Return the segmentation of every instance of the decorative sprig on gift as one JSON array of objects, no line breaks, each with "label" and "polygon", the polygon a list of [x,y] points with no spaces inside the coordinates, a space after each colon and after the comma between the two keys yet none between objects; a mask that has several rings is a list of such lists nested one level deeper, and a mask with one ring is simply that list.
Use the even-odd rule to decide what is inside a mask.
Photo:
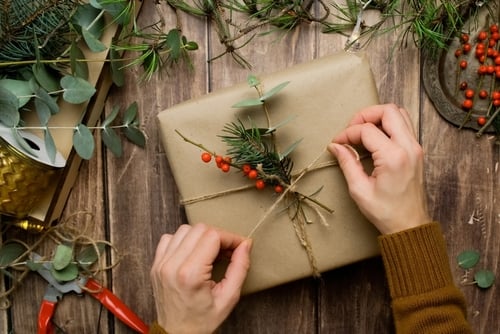
[{"label": "decorative sprig on gift", "polygon": [[303,201],[307,201],[316,205],[329,213],[334,211],[314,198],[314,197],[322,188],[310,195],[303,194],[291,188],[295,175],[292,174],[293,162],[290,155],[300,143],[302,139],[297,140],[281,152],[276,147],[275,138],[277,130],[291,121],[293,117],[288,118],[276,125],[272,126],[270,116],[266,102],[290,83],[285,81],[266,92],[261,91],[260,80],[251,74],[247,80],[249,86],[256,89],[259,97],[242,100],[232,106],[236,108],[243,108],[261,106],[267,121],[267,127],[259,127],[249,118],[250,126],[246,126],[240,118],[234,122],[230,122],[224,125],[220,137],[229,147],[224,155],[218,154],[214,151],[209,149],[202,144],[195,142],[186,137],[177,130],[176,131],[185,141],[202,149],[201,160],[207,163],[211,161],[213,157],[218,168],[227,173],[232,167],[241,171],[245,177],[255,182],[255,187],[260,190],[271,185],[276,193],[282,193],[286,191],[289,198],[289,209],[294,207],[293,219],[302,219],[305,223],[313,221],[307,217],[302,207]]}]

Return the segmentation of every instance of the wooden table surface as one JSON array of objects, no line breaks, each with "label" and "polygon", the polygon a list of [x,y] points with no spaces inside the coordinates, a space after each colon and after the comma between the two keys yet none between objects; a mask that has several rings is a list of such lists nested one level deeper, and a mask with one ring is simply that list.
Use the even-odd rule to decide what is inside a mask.
[{"label": "wooden table surface", "polygon": [[[206,21],[180,14],[183,32],[190,39],[198,42],[200,49],[193,54],[194,72],[182,66],[161,75],[155,75],[149,82],[139,83],[140,68],[128,70],[126,87],[112,89],[106,105],[106,113],[115,105],[125,106],[134,101],[138,103],[143,127],[148,137],[145,150],[126,143],[123,157],[117,158],[99,147],[93,159],[84,163],[66,206],[64,216],[68,217],[81,210],[92,214],[93,226],[91,232],[94,238],[107,238],[119,252],[109,254],[108,261],[115,261],[118,253],[121,258],[120,264],[106,273],[105,283],[148,323],[155,319],[155,310],[149,278],[149,271],[157,243],[163,233],[170,233],[186,221],[179,203],[177,190],[160,140],[156,116],[158,112],[180,102],[244,81],[249,73],[269,73],[342,50],[346,37],[334,34],[325,34],[314,24],[301,26],[280,38],[275,34],[257,38],[239,51],[253,66],[251,71],[242,68],[229,57],[223,57],[211,63],[206,60],[222,52],[222,47]],[[442,119],[436,112],[423,90],[419,52],[412,46],[391,53],[397,35],[388,33],[375,39],[366,49],[375,77],[381,102],[393,102],[408,109],[419,129],[418,133],[425,152],[425,170],[430,214],[443,224],[453,274],[468,302],[467,314],[476,333],[500,333],[499,283],[487,290],[481,290],[477,286],[460,284],[465,272],[457,267],[455,256],[465,249],[475,249],[481,252],[480,266],[493,271],[499,277],[500,238],[499,149],[490,135],[476,139],[473,131],[459,130]],[[325,273],[320,280],[308,278],[244,297],[221,328],[222,333],[393,333],[389,295],[380,258],[374,258]],[[66,333],[131,333],[124,325],[115,319],[92,298],[67,295],[59,304],[54,321]],[[11,297],[12,307],[0,315],[0,333],[35,333],[38,309],[46,284],[36,275],[30,275]],[[138,20],[140,27],[163,18],[167,31],[175,24],[175,14],[164,2],[144,1]]]}]

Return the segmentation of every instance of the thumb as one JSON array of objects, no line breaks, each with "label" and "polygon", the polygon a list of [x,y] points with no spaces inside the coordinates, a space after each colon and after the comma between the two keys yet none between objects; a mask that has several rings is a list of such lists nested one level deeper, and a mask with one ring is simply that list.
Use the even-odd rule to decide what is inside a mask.
[{"label": "thumb", "polygon": [[359,156],[357,156],[349,149],[345,146],[337,143],[330,143],[328,146],[328,150],[337,158],[339,165],[343,173],[350,190],[352,191],[355,185],[359,185],[360,183],[364,183],[368,181],[368,176],[365,171],[362,164],[359,160]]}]

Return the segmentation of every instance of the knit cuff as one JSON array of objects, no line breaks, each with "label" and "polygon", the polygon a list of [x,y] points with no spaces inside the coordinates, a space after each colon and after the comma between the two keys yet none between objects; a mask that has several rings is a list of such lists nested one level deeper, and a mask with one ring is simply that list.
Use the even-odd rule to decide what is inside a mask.
[{"label": "knit cuff", "polygon": [[447,286],[453,284],[446,247],[440,226],[437,222],[434,222],[392,234],[379,236],[379,243],[389,286],[392,299],[406,296],[415,295]]},{"label": "knit cuff", "polygon": [[168,334],[155,320],[151,326],[148,332],[148,334]]}]

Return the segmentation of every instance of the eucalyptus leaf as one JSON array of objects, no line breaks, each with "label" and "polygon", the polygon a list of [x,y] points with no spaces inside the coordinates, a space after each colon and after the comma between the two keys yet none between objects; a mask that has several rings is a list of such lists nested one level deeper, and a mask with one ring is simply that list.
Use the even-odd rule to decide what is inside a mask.
[{"label": "eucalyptus leaf", "polygon": [[113,83],[118,87],[122,87],[125,83],[125,79],[123,67],[123,61],[122,61],[119,53],[116,49],[112,48],[111,48],[109,53],[110,59],[110,64],[112,79]]},{"label": "eucalyptus leaf", "polygon": [[32,69],[35,78],[38,83],[48,92],[54,92],[60,89],[59,81],[58,83],[59,76],[54,73],[50,72],[48,68],[44,64],[39,63],[33,64]]},{"label": "eucalyptus leaf", "polygon": [[61,80],[61,85],[64,90],[63,95],[64,100],[70,103],[77,104],[82,103],[90,99],[96,90],[89,82],[81,78],[76,77],[72,76],[64,76]]},{"label": "eucalyptus leaf", "polygon": [[133,123],[136,119],[138,112],[138,107],[137,102],[133,102],[133,103],[129,105],[129,107],[125,110],[123,118],[124,125],[128,125]]},{"label": "eucalyptus leaf", "polygon": [[198,50],[199,46],[198,45],[195,41],[190,41],[184,44],[184,48],[189,51],[191,51]]},{"label": "eucalyptus leaf", "polygon": [[0,86],[6,89],[16,96],[18,100],[18,107],[20,108],[24,106],[32,97],[33,92],[29,83],[29,81],[22,80],[6,79],[0,79]]},{"label": "eucalyptus leaf", "polygon": [[480,253],[474,250],[468,250],[460,253],[457,257],[457,262],[460,267],[464,269],[468,269],[474,267],[479,261],[480,257]]},{"label": "eucalyptus leaf", "polygon": [[36,97],[44,102],[47,106],[48,107],[51,114],[57,114],[59,111],[59,107],[56,101],[56,99],[49,95],[48,92],[39,86],[34,92],[35,92]]},{"label": "eucalyptus leaf", "polygon": [[48,106],[45,102],[40,99],[36,98],[34,101],[34,103],[37,115],[41,126],[46,126],[51,116],[51,112]]},{"label": "eucalyptus leaf", "polygon": [[63,244],[59,244],[56,248],[55,253],[52,260],[52,265],[55,270],[61,270],[65,268],[71,263],[73,256],[73,247]]},{"label": "eucalyptus leaf", "polygon": [[25,246],[23,244],[16,242],[10,242],[3,244],[0,248],[0,267],[5,267],[13,263],[13,261],[20,257],[27,250]]},{"label": "eucalyptus leaf", "polygon": [[18,109],[18,100],[16,96],[8,90],[0,86],[0,122],[1,122],[8,127],[12,127],[17,125],[20,120],[20,115]]},{"label": "eucalyptus leaf", "polygon": [[99,0],[89,0],[89,4],[93,6],[93,7],[98,9],[102,9],[102,7]]},{"label": "eucalyptus leaf", "polygon": [[255,87],[259,85],[260,83],[259,79],[254,75],[250,74],[247,78],[247,82],[250,87]]},{"label": "eucalyptus leaf", "polygon": [[71,263],[64,268],[65,269],[59,270],[54,269],[56,268],[51,268],[51,273],[54,278],[55,279],[60,282],[64,282],[71,281],[77,278],[79,274],[79,271],[77,266],[75,263]]},{"label": "eucalyptus leaf", "polygon": [[181,45],[180,34],[179,30],[175,28],[176,29],[171,29],[168,33],[166,37],[166,44],[170,51],[169,56],[175,61],[179,59],[181,49]]},{"label": "eucalyptus leaf", "polygon": [[[72,16],[71,21],[80,29],[84,29],[91,33],[95,38],[100,39],[105,27],[105,23],[104,16],[101,15],[102,9],[98,9],[89,4],[82,4],[78,6],[76,13]],[[101,17],[96,20],[99,15]]]},{"label": "eucalyptus leaf", "polygon": [[109,127],[105,127],[102,132],[102,139],[105,145],[115,156],[120,157],[121,157],[123,152],[120,138],[114,129],[113,129]]},{"label": "eucalyptus leaf", "polygon": [[119,108],[118,106],[114,106],[112,109],[111,113],[109,114],[103,122],[102,125],[103,127],[107,127],[109,125],[114,121],[117,116],[119,112]]},{"label": "eucalyptus leaf", "polygon": [[[86,269],[95,263],[98,259],[100,254],[102,254],[105,248],[106,244],[102,243],[96,243],[96,245],[88,245],[81,249],[81,251],[77,254],[76,259],[77,263],[82,267]],[[97,246],[98,253],[96,252],[96,248]]]},{"label": "eucalyptus leaf", "polygon": [[140,147],[144,148],[146,143],[146,139],[143,132],[139,129],[130,125],[123,130],[126,137],[129,140],[136,145]]},{"label": "eucalyptus leaf", "polygon": [[492,271],[488,270],[480,270],[475,273],[474,278],[475,281],[480,288],[488,288],[492,286],[495,280],[495,275]]},{"label": "eucalyptus leaf", "polygon": [[280,155],[280,160],[281,160],[286,157],[300,144],[303,139],[302,137],[301,139],[300,139],[296,141],[291,145],[283,152]]},{"label": "eucalyptus leaf", "polygon": [[296,115],[292,115],[290,116],[284,120],[280,122],[272,127],[268,129],[268,132],[273,132],[279,128],[287,124],[292,120],[296,118]]},{"label": "eucalyptus leaf", "polygon": [[26,262],[26,266],[32,271],[37,271],[43,268],[43,263],[37,262],[35,262],[31,260],[27,260]]},{"label": "eucalyptus leaf", "polygon": [[56,159],[57,151],[57,150],[53,137],[47,127],[45,130],[44,128],[44,141],[47,154],[51,162],[54,163]]},{"label": "eucalyptus leaf", "polygon": [[131,18],[131,12],[129,8],[130,0],[115,0],[111,1],[101,0],[99,2],[102,8],[107,12],[113,17],[113,21],[117,22],[120,25],[126,25],[130,22]]},{"label": "eucalyptus leaf", "polygon": [[81,31],[84,39],[87,45],[91,51],[96,52],[101,52],[106,50],[107,48],[100,40],[85,28],[82,27]]},{"label": "eucalyptus leaf", "polygon": [[88,65],[86,61],[79,61],[86,58],[83,52],[74,40],[71,45],[70,52],[70,62],[72,74],[75,76],[88,80],[89,72]]},{"label": "eucalyptus leaf", "polygon": [[290,81],[286,81],[274,87],[270,90],[269,91],[264,93],[260,98],[260,100],[265,101],[276,94],[284,88],[290,83]]},{"label": "eucalyptus leaf", "polygon": [[263,104],[263,100],[259,99],[246,99],[241,101],[236,103],[237,104],[232,105],[233,108],[238,108],[256,106],[261,105]]},{"label": "eucalyptus leaf", "polygon": [[84,124],[79,124],[76,129],[73,135],[73,145],[78,155],[82,158],[88,160],[92,157],[95,145],[94,138],[90,130]]}]

